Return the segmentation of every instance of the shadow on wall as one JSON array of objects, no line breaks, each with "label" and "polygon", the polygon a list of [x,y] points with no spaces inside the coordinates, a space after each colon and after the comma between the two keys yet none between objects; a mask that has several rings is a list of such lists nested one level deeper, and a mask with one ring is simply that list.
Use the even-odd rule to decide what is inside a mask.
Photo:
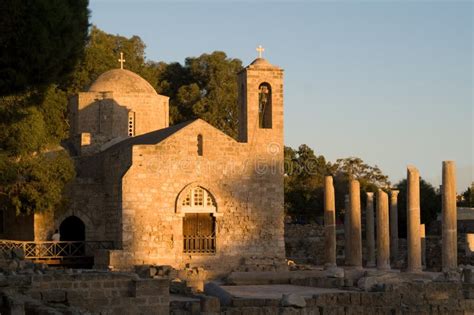
[{"label": "shadow on wall", "polygon": [[[90,104],[83,108],[77,111],[73,111],[72,116],[73,125],[71,129],[71,138],[75,139],[83,133],[89,133],[91,136],[90,143],[84,143],[75,144],[75,152],[70,152],[74,155],[79,154],[79,150],[98,149],[102,145],[111,140],[117,138],[124,138],[129,136],[129,110],[126,106],[118,104],[114,99],[110,98],[109,99],[105,93],[104,98],[95,100]],[[84,141],[80,139],[79,141]]]}]

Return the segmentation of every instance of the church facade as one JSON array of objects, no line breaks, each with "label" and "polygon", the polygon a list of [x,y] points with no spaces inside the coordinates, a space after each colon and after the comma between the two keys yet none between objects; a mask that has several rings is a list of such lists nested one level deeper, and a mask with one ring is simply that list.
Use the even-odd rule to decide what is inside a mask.
[{"label": "church facade", "polygon": [[238,140],[230,137],[201,119],[197,119],[169,126],[168,97],[157,94],[151,85],[135,73],[122,69],[110,70],[101,75],[88,90],[73,97],[70,102],[70,149],[76,164],[77,177],[67,188],[68,210],[34,216],[34,239],[47,240],[54,229],[59,228],[64,240],[83,239],[87,241],[113,241],[113,249],[96,251],[96,264],[116,269],[128,269],[135,265],[146,264],[170,265],[179,269],[187,265],[201,265],[224,270],[237,267],[246,258],[263,258],[283,261],[285,257],[284,240],[283,201],[283,70],[262,58],[258,58],[238,74],[240,119]]}]

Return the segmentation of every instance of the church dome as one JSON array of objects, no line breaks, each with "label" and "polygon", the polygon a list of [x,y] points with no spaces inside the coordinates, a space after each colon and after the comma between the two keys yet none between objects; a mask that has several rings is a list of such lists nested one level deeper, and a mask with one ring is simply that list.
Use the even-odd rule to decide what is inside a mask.
[{"label": "church dome", "polygon": [[266,59],[262,58],[258,58],[254,60],[251,64],[251,65],[256,66],[272,66]]},{"label": "church dome", "polygon": [[100,75],[93,84],[89,87],[89,92],[105,92],[128,93],[157,94],[154,88],[144,79],[135,73],[131,71],[123,69],[114,69],[106,72]]}]

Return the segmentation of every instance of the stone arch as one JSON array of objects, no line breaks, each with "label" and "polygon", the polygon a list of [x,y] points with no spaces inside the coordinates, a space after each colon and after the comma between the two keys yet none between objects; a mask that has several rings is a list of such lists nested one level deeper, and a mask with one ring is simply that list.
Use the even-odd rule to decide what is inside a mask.
[{"label": "stone arch", "polygon": [[61,241],[85,241],[86,237],[86,227],[83,221],[78,217],[73,215],[64,219],[59,226],[60,237]]},{"label": "stone arch", "polygon": [[[184,217],[186,213],[211,213],[215,217],[220,216],[219,210],[219,198],[213,193],[211,189],[199,183],[192,183],[185,186],[179,193],[176,200],[176,204],[175,211],[177,215]],[[203,193],[201,203],[198,201],[193,199],[194,197],[193,193],[198,192],[196,191],[202,190]]]},{"label": "stone arch", "polygon": [[262,82],[258,88],[258,99],[259,127],[266,129],[272,129],[272,89],[271,85],[267,82]]},{"label": "stone arch", "polygon": [[96,225],[94,223],[88,215],[80,211],[67,211],[67,212],[55,218],[55,229],[59,228],[61,223],[66,219],[69,217],[73,216],[78,218],[84,223],[85,227],[85,233],[86,239],[84,240],[88,240],[95,239],[96,232],[95,229]]}]

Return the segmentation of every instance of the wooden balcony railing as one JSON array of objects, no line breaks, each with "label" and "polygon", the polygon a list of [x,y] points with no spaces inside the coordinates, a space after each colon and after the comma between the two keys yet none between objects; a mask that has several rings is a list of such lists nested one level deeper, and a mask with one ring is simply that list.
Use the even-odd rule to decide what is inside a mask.
[{"label": "wooden balcony railing", "polygon": [[90,257],[94,255],[94,250],[99,249],[113,249],[115,244],[111,241],[61,241],[57,242],[49,241],[40,241],[38,242],[26,241],[0,240],[0,250],[7,250],[15,248],[19,248],[23,250],[26,259],[39,260],[54,259],[73,258]]},{"label": "wooden balcony railing", "polygon": [[216,254],[216,238],[214,234],[209,236],[201,235],[184,235],[184,253],[195,254]]}]

